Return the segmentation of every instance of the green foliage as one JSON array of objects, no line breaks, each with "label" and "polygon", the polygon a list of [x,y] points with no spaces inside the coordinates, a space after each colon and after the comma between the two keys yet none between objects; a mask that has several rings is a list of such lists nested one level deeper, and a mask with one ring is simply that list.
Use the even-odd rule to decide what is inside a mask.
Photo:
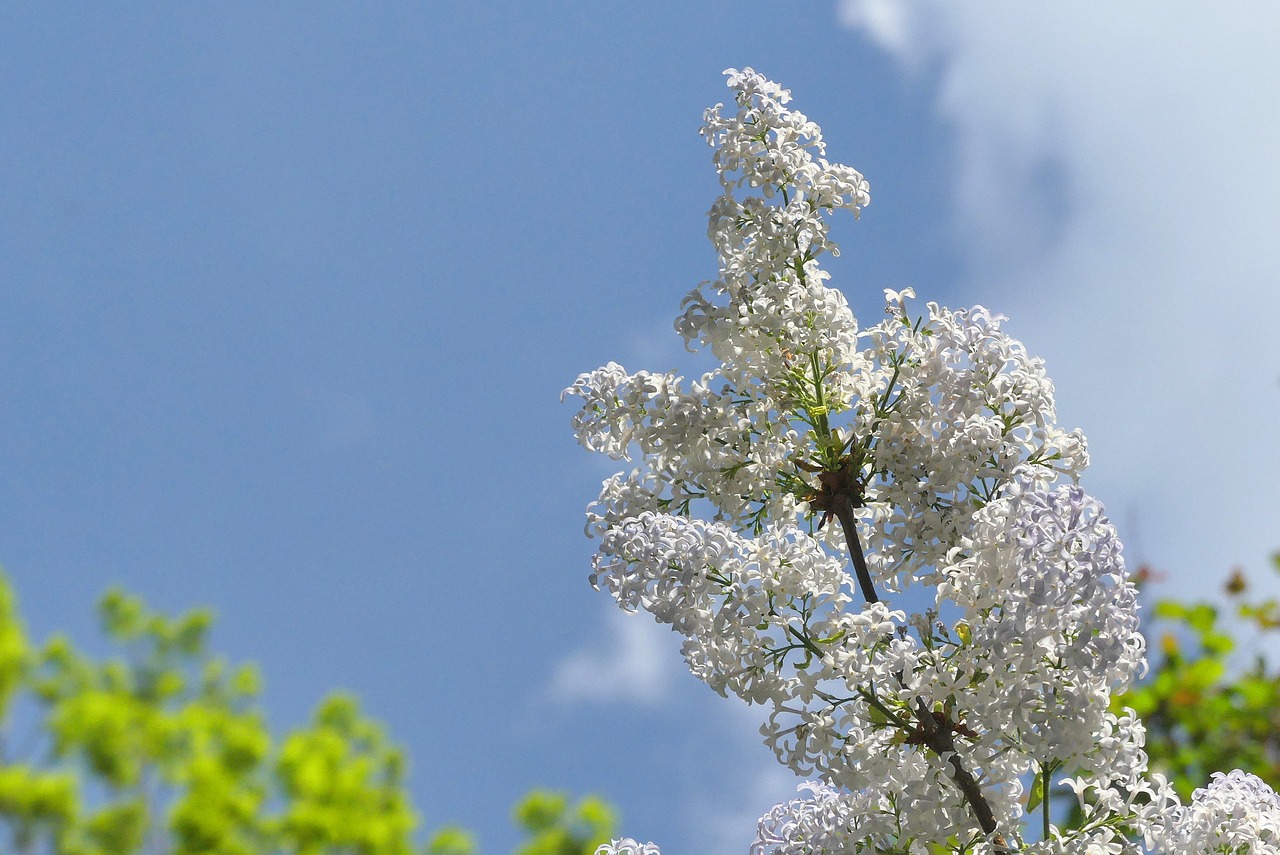
[{"label": "green foliage", "polygon": [[230,670],[224,661],[207,656],[204,647],[212,616],[200,609],[172,619],[150,612],[140,600],[112,590],[103,599],[99,609],[105,633],[125,654],[99,663],[75,650],[66,638],[56,637],[30,660],[30,686],[41,708],[49,758],[60,769],[76,772],[80,791],[98,796],[49,827],[49,847],[59,852],[123,855],[164,846],[176,855],[203,853],[246,855],[288,840],[275,832],[264,809],[270,786],[263,767],[271,742],[263,717],[254,705],[256,681],[248,668]]},{"label": "green foliage", "polygon": [[7,713],[10,699],[21,684],[28,655],[24,631],[18,619],[13,595],[9,587],[0,578],[0,718]]},{"label": "green foliage", "polygon": [[593,852],[599,845],[608,841],[616,821],[613,809],[597,797],[585,797],[570,807],[567,794],[545,790],[534,790],[517,806],[514,813],[516,821],[530,837],[517,851],[516,855],[582,855]]},{"label": "green foliage", "polygon": [[[56,637],[37,650],[28,643],[7,581],[0,574],[0,722],[5,738],[0,745],[0,853],[75,855],[413,855],[476,855],[473,836],[453,826],[439,830],[425,845],[414,841],[419,820],[406,788],[407,761],[376,723],[364,717],[355,698],[337,693],[321,701],[310,724],[275,741],[257,704],[262,682],[253,666],[233,666],[205,650],[212,619],[208,610],[196,610],[171,618],[150,611],[141,600],[114,589],[99,604],[103,630],[120,655],[98,662],[80,652],[66,638]],[[527,838],[520,855],[587,855],[612,832],[613,811],[590,796],[569,809],[565,796],[535,791],[516,811]],[[12,756],[10,746],[19,742],[32,747],[24,756]],[[9,739],[18,724],[31,732],[26,740]]]},{"label": "green foliage", "polygon": [[[1208,782],[1211,772],[1238,768],[1253,773],[1274,786],[1280,785],[1280,663],[1269,661],[1261,651],[1261,642],[1280,627],[1280,603],[1275,598],[1251,600],[1247,578],[1237,569],[1226,586],[1227,609],[1207,603],[1186,604],[1168,600],[1158,601],[1153,615],[1167,626],[1158,643],[1159,654],[1151,650],[1152,670],[1146,681],[1115,699],[1115,708],[1131,707],[1142,717],[1147,729],[1147,748],[1153,768],[1166,773],[1184,798]],[[1257,646],[1255,653],[1238,650],[1236,639],[1245,639]],[[1276,571],[1280,571],[1280,552],[1273,559]]]},{"label": "green foliage", "polygon": [[292,735],[284,742],[275,768],[289,804],[279,823],[279,831],[294,844],[292,850],[302,855],[316,855],[333,850],[384,855],[406,855],[414,850],[410,837],[417,820],[404,789],[405,762],[400,752],[388,744],[379,726],[361,718],[355,698],[338,694],[326,700],[317,711],[312,729]]},{"label": "green foliage", "polygon": [[456,826],[447,826],[437,832],[433,837],[428,848],[429,855],[474,855],[478,849],[475,839],[470,833]]}]

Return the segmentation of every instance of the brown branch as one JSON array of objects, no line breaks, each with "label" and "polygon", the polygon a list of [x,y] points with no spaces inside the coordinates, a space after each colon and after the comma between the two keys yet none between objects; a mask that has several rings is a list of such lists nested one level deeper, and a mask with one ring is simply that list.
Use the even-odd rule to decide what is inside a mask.
[{"label": "brown branch", "polygon": [[919,699],[915,715],[920,723],[924,744],[940,756],[948,756],[952,769],[952,776],[974,813],[984,833],[991,835],[998,829],[992,810],[975,778],[963,765],[956,751],[952,724],[942,712],[929,712],[924,701]]},{"label": "brown branch", "polygon": [[866,562],[860,539],[857,533],[853,499],[848,491],[842,491],[832,496],[831,511],[838,519],[845,535],[853,565],[857,574],[859,585],[865,600],[869,603],[880,602]]},{"label": "brown branch", "polygon": [[[998,826],[991,808],[974,776],[965,768],[956,750],[951,724],[944,714],[931,712],[922,698],[913,712],[920,726],[921,742],[940,756],[947,756],[952,769],[951,776],[962,793],[984,833],[994,839],[1000,853],[1010,852],[1003,837],[998,834]],[[864,553],[857,530],[853,499],[849,492],[841,490],[832,496],[830,510],[838,519],[845,535],[851,557],[863,595],[868,603],[880,602],[866,563]]]}]

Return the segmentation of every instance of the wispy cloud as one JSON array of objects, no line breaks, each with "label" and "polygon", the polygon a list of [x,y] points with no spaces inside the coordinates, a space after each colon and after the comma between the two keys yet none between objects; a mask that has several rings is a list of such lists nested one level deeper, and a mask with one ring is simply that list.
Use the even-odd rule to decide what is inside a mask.
[{"label": "wispy cloud", "polygon": [[758,730],[767,713],[759,706],[750,706],[733,700],[721,705],[719,726],[724,734],[732,735],[733,747],[728,764],[730,771],[722,785],[691,800],[689,811],[696,819],[695,851],[716,855],[739,855],[749,850],[760,818],[778,803],[795,797],[799,780],[793,772],[778,763],[763,743]]},{"label": "wispy cloud", "polygon": [[560,703],[599,702],[624,702],[655,705],[668,700],[673,679],[684,670],[674,635],[667,627],[656,624],[648,614],[629,614],[611,607],[606,622],[606,637],[597,645],[575,651],[559,662],[552,677],[549,691],[552,698]]},{"label": "wispy cloud", "polygon": [[794,797],[798,780],[792,772],[779,764],[762,742],[759,729],[767,714],[761,706],[749,706],[736,699],[707,698],[705,689],[690,677],[679,652],[679,638],[667,627],[655,623],[647,613],[628,614],[611,607],[607,614],[605,636],[598,645],[576,651],[558,663],[546,694],[554,704],[612,704],[679,709],[678,715],[699,717],[702,723],[692,726],[705,730],[712,761],[697,772],[672,782],[682,792],[682,821],[692,836],[695,850],[713,855],[734,855],[746,851],[752,841],[758,818],[779,802]]},{"label": "wispy cloud", "polygon": [[1010,328],[1049,363],[1064,421],[1086,429],[1094,461],[1087,483],[1109,506],[1120,525],[1140,518],[1146,559],[1172,572],[1173,585],[1202,594],[1205,573],[1212,579],[1237,562],[1258,568],[1280,543],[1280,446],[1280,349],[1276,348],[1280,287],[1280,58],[1272,42],[1280,27],[1280,6],[1263,2],[1220,4],[1149,2],[951,3],[844,0],[842,17],[898,57],[907,73],[926,67],[940,74],[936,107],[958,136],[954,220],[973,272],[966,293],[1011,317]]}]

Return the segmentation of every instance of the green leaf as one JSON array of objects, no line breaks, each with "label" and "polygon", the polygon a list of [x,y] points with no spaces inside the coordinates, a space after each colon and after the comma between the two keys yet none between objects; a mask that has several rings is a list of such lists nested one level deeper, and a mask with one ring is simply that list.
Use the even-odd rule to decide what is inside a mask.
[{"label": "green leaf", "polygon": [[1032,783],[1030,788],[1026,810],[1028,814],[1034,811],[1042,802],[1044,788],[1043,783],[1043,773],[1037,773]]},{"label": "green leaf", "polygon": [[431,839],[426,850],[432,855],[475,855],[478,849],[475,839],[470,833],[457,826],[446,826],[438,831]]}]

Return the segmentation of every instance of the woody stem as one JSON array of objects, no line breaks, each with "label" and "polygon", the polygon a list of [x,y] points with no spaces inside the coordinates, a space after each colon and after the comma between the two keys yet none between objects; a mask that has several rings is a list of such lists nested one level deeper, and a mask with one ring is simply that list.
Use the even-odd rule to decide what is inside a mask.
[{"label": "woody stem", "polygon": [[840,491],[833,497],[832,510],[839,521],[846,538],[851,558],[857,575],[860,588],[866,602],[871,603],[880,602],[872,581],[857,531],[852,498],[846,491]]},{"label": "woody stem", "polygon": [[[989,836],[997,832],[997,825],[992,809],[975,778],[964,766],[955,749],[954,739],[949,727],[935,718],[924,701],[920,699],[915,715],[925,736],[924,744],[940,756],[948,757],[952,778],[963,794],[983,832]],[[852,497],[843,489],[833,497],[832,510],[841,525],[864,598],[869,603],[879,602],[867,565],[857,529]],[[1003,848],[997,851],[1009,851]]]}]

